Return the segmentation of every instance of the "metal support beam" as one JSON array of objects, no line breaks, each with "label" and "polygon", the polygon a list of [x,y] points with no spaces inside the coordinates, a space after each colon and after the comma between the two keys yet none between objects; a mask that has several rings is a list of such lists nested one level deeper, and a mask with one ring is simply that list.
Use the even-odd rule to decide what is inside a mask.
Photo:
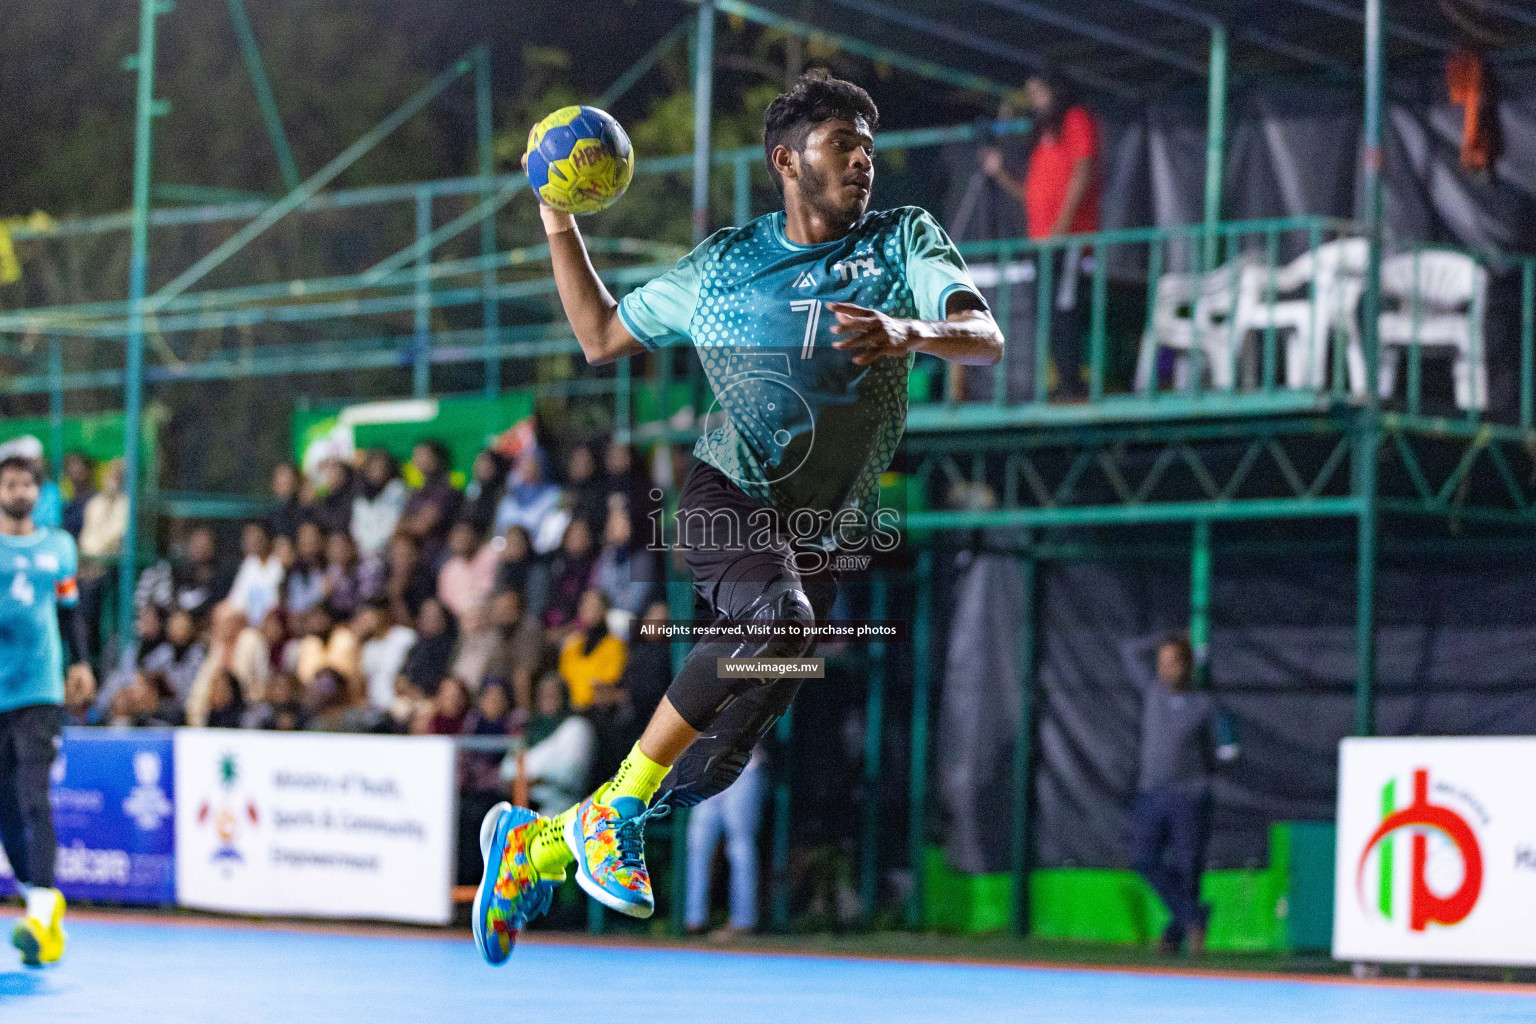
[{"label": "metal support beam", "polygon": [[979,33],[878,0],[828,0],[867,16],[888,21],[922,34],[942,39],[1035,71],[1053,70],[1082,84],[1121,98],[1132,99],[1138,97],[1136,90],[1122,83],[1070,64],[1058,66],[1044,54],[1001,42]]},{"label": "metal support beam", "polygon": [[287,189],[291,191],[300,185],[301,179],[286,134],[244,4],[244,0],[227,0],[231,21],[241,53],[253,86],[264,123],[273,146],[281,176]]},{"label": "metal support beam", "polygon": [[1217,262],[1218,226],[1220,222],[1224,172],[1228,41],[1227,29],[1216,23],[1211,30],[1208,94],[1208,115],[1204,205],[1204,234],[1203,265],[1207,270],[1216,268]]},{"label": "metal support beam", "polygon": [[782,933],[788,930],[790,894],[789,869],[790,839],[790,817],[792,800],[793,760],[789,753],[793,738],[793,704],[779,718],[775,733],[777,749],[780,753],[776,759],[774,794],[774,829],[771,853],[771,921],[774,932]]},{"label": "metal support beam", "polygon": [[49,336],[49,372],[51,449],[53,454],[53,466],[55,478],[61,476],[64,447],[63,371],[62,342],[57,334]]},{"label": "metal support beam", "polygon": [[733,225],[740,226],[746,224],[751,218],[751,187],[750,174],[752,162],[746,159],[738,159],[733,165]]},{"label": "metal support beam", "polygon": [[712,0],[705,0],[699,6],[694,46],[694,144],[692,210],[692,238],[696,245],[708,235],[709,215],[709,182],[710,160],[715,7]]},{"label": "metal support beam", "polygon": [[1377,491],[1378,487],[1377,456],[1380,445],[1380,434],[1373,424],[1366,424],[1357,435],[1354,468],[1354,487],[1362,508],[1357,520],[1356,568],[1357,572],[1355,713],[1354,717],[1355,735],[1370,736],[1376,733],[1376,684],[1377,654],[1374,593],[1377,562],[1378,513]]},{"label": "metal support beam", "polygon": [[477,48],[437,77],[321,169],[282,199],[270,206],[236,233],[158,291],[146,304],[152,312],[204,277],[289,213],[301,206],[411,117],[417,113],[473,67],[481,48]]},{"label": "metal support beam", "polygon": [[1195,689],[1206,689],[1209,684],[1210,605],[1212,573],[1212,525],[1210,519],[1198,519],[1193,523],[1190,565],[1190,605],[1189,634],[1192,662],[1193,685]]},{"label": "metal support beam", "polygon": [[905,924],[910,929],[921,929],[924,919],[925,897],[923,880],[925,864],[931,667],[930,648],[933,607],[933,551],[925,547],[918,555],[917,566],[915,617],[912,642],[913,672],[913,699],[910,748],[908,860],[912,877],[905,914]]},{"label": "metal support beam", "polygon": [[792,35],[815,41],[828,42],[849,53],[954,87],[976,91],[999,97],[1008,96],[1015,87],[998,81],[869,43],[852,36],[822,29],[806,22],[785,17],[741,0],[715,0],[714,6],[721,12]]},{"label": "metal support beam", "polygon": [[[430,328],[431,294],[430,280],[426,272],[430,261],[424,252],[417,260],[413,316],[414,333],[412,346],[413,396],[421,399],[430,395],[430,358],[431,336]],[[415,208],[415,232],[418,240],[430,234],[432,225],[432,198],[429,192],[418,192]]]},{"label": "metal support beam", "polygon": [[1185,54],[1149,41],[1146,37],[1128,34],[1066,14],[1055,8],[1032,0],[981,0],[988,5],[1038,22],[1042,22],[1092,39],[1103,44],[1125,50],[1196,75],[1203,75],[1205,70],[1198,61]]},{"label": "metal support beam", "polygon": [[[475,70],[477,167],[481,183],[480,194],[482,207],[490,202],[495,192],[493,118],[491,72],[489,51],[481,51]],[[485,294],[482,300],[482,325],[488,337],[494,337],[499,325],[499,303],[494,293],[497,280],[496,268],[489,262],[497,250],[497,235],[494,215],[488,215],[480,221],[480,253],[485,263],[481,271],[481,286]],[[495,353],[488,353],[485,363],[484,393],[487,398],[495,398],[500,391],[501,361]]]},{"label": "metal support beam", "polygon": [[[1376,17],[1378,34],[1383,31],[1397,38],[1425,48],[1441,52],[1449,52],[1457,48],[1455,43],[1411,28],[1400,23],[1382,20],[1378,6]],[[1288,0],[1288,2],[1322,12],[1358,24],[1366,24],[1367,35],[1371,31],[1370,27],[1372,0],[1366,0],[1365,13],[1351,4],[1336,0]]]},{"label": "metal support beam", "polygon": [[124,490],[127,508],[127,520],[118,572],[118,628],[121,647],[126,650],[134,640],[133,594],[136,582],[136,563],[140,490],[140,436],[142,412],[144,328],[147,285],[149,204],[150,200],[153,121],[158,109],[154,97],[154,81],[157,17],[170,9],[166,0],[140,0],[139,47],[131,62],[137,73],[132,217],[128,294],[128,329],[124,389]]},{"label": "metal support beam", "polygon": [[1367,401],[1372,410],[1379,408],[1378,387],[1380,287],[1380,265],[1383,253],[1382,118],[1383,114],[1384,68],[1382,0],[1366,0],[1366,27],[1364,49],[1363,208],[1361,212],[1368,243],[1368,254],[1361,308],[1362,340],[1366,366]]},{"label": "metal support beam", "polygon": [[1032,851],[1030,820],[1037,661],[1038,565],[1031,537],[1026,539],[1029,548],[1020,561],[1022,595],[1020,604],[1021,624],[1017,662],[1018,709],[1012,764],[1012,827],[1010,839],[1010,865],[1013,882],[1013,896],[1010,915],[1010,932],[1020,938],[1028,933],[1030,918],[1029,894]]},{"label": "metal support beam", "polygon": [[1380,265],[1382,254],[1382,217],[1381,144],[1383,89],[1383,0],[1365,0],[1364,193],[1364,218],[1369,247],[1362,310],[1368,406],[1357,432],[1351,488],[1360,506],[1357,537],[1357,602],[1355,734],[1369,737],[1376,732],[1375,698],[1377,659],[1374,598],[1378,520],[1378,454],[1382,435],[1376,382],[1379,352]]},{"label": "metal support beam", "polygon": [[[1355,69],[1342,61],[1276,35],[1253,27],[1239,25],[1235,30],[1237,37],[1260,48],[1296,61],[1326,68],[1344,74],[1355,75]],[[1140,6],[1161,12],[1179,20],[1213,30],[1223,22],[1205,10],[1195,8],[1180,0],[1130,0]]]},{"label": "metal support beam", "polygon": [[[883,641],[874,641],[867,648],[868,668],[864,729],[863,798],[860,844],[860,880],[861,914],[865,927],[873,927],[879,890],[879,856],[881,833],[881,770],[884,718],[887,647]],[[870,620],[879,621],[886,619],[888,582],[883,576],[872,580]]]}]

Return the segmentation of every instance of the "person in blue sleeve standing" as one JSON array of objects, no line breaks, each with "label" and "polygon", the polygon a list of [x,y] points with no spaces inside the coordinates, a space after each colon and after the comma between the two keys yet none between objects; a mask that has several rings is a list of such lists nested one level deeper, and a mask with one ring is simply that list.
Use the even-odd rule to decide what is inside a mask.
[{"label": "person in blue sleeve standing", "polygon": [[84,626],[78,611],[77,554],[74,541],[63,529],[37,525],[32,518],[39,494],[40,462],[35,458],[12,453],[0,459],[0,840],[26,902],[26,913],[13,927],[12,942],[28,967],[56,962],[64,953],[63,896],[53,887],[56,840],[49,797],[50,768],[61,741],[65,674],[64,647],[68,647],[70,678],[76,695],[92,696],[96,683],[87,659]]},{"label": "person in blue sleeve standing", "polygon": [[[713,234],[669,271],[615,302],[594,272],[573,217],[541,207],[561,302],[587,360],[594,365],[687,343],[697,351],[720,411],[693,450],[697,460],[680,493],[679,540],[698,595],[724,623],[789,622],[801,630],[827,618],[835,595],[837,555],[895,541],[879,506],[879,484],[905,429],[908,372],[918,352],[961,364],[995,365],[1002,356],[1003,338],[952,241],[929,213],[914,207],[870,212],[878,109],[863,88],[818,71],[805,75],[765,111],[764,147],[771,178],[783,198],[783,209]],[[482,954],[492,964],[506,961],[517,929],[547,907],[549,894],[573,864],[579,885],[605,906],[634,917],[649,917],[655,907],[643,849],[643,824],[674,805],[690,805],[725,789],[743,772],[757,743],[790,704],[800,680],[779,675],[720,677],[719,658],[792,658],[805,654],[811,642],[775,637],[698,643],[618,772],[588,799],[551,820],[502,804],[488,814],[481,831],[486,868],[475,906],[475,932]]]}]

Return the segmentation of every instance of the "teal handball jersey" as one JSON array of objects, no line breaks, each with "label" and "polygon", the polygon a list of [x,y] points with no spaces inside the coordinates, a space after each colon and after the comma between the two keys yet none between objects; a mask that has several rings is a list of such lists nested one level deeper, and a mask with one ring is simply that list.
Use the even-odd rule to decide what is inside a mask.
[{"label": "teal handball jersey", "polygon": [[[851,353],[832,348],[836,318],[826,305],[846,301],[900,318],[943,320],[949,296],[960,289],[981,297],[957,249],[933,217],[917,207],[867,213],[844,238],[816,245],[799,245],[786,238],[782,211],[712,235],[667,273],[623,297],[618,313],[627,330],[648,350],[684,342],[695,346],[714,393],[718,425],[711,418],[694,450],[695,456],[725,473],[747,493],[787,514],[806,508],[819,516],[825,541],[836,531],[844,536],[872,523],[879,499],[879,480],[895,453],[905,426],[908,374],[914,355],[856,366]],[[843,509],[857,510],[862,516],[837,517]]]},{"label": "teal handball jersey", "polygon": [[59,606],[73,606],[78,598],[76,585],[77,553],[74,540],[65,530],[38,526],[32,533],[21,536],[0,534],[0,712],[35,704],[61,704],[63,700],[63,652],[57,613]]}]

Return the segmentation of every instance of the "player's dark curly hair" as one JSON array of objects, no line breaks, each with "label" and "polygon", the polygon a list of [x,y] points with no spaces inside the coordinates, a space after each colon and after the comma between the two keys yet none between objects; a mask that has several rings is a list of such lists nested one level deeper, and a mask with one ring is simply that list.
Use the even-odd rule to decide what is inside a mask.
[{"label": "player's dark curly hair", "polygon": [[0,460],[0,474],[9,469],[17,469],[29,473],[37,483],[41,484],[42,480],[39,464],[34,460],[20,455],[10,455]]},{"label": "player's dark curly hair", "polygon": [[777,146],[784,145],[801,153],[808,135],[816,126],[830,120],[841,119],[851,121],[862,116],[872,132],[878,127],[879,111],[866,90],[851,82],[834,78],[826,70],[814,69],[802,75],[790,90],[778,96],[769,106],[765,114],[764,145],[771,177],[776,188],[782,194],[782,181],[772,162],[772,153]]}]

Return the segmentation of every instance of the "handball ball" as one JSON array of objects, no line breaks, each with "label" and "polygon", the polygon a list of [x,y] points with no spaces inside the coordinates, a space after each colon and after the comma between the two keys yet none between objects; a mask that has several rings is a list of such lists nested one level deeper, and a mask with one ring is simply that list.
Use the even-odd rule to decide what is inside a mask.
[{"label": "handball ball", "polygon": [[547,116],[530,130],[526,170],[532,187],[547,206],[572,214],[589,214],[607,208],[623,194],[633,177],[634,157],[630,141],[619,123],[606,112],[590,106],[567,106]]}]

